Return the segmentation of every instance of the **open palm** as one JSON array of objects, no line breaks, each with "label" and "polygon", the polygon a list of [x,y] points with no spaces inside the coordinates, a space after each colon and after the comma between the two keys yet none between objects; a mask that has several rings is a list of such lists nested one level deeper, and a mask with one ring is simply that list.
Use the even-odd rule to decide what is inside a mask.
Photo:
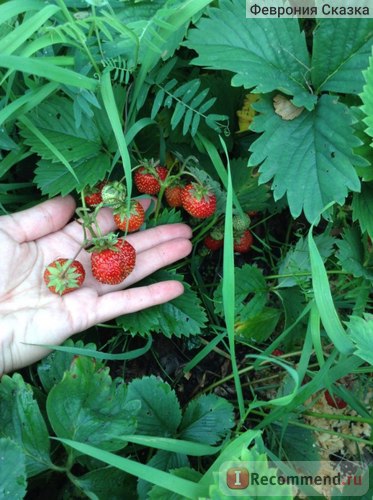
[{"label": "open palm", "polygon": [[[107,321],[119,315],[133,312],[171,300],[182,293],[184,287],[177,281],[160,282],[149,286],[123,290],[156,270],[188,255],[191,249],[191,229],[182,224],[160,226],[128,236],[128,240],[137,250],[136,268],[120,286],[101,285],[92,276],[90,269],[90,255],[83,250],[77,258],[86,269],[86,279],[82,288],[61,297],[50,292],[43,281],[44,268],[56,258],[72,258],[82,243],[83,233],[81,226],[76,222],[68,223],[75,211],[75,203],[72,197],[59,197],[19,213],[0,217],[0,374],[20,368],[40,359],[48,353],[47,349],[30,344],[58,345],[73,334],[84,330],[97,323]],[[114,229],[111,210],[105,208],[100,211],[98,219],[102,232],[106,233]]]}]

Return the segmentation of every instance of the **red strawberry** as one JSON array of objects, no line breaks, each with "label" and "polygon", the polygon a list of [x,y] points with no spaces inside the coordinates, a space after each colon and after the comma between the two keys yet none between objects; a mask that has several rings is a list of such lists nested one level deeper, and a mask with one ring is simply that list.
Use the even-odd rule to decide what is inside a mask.
[{"label": "red strawberry", "polygon": [[134,176],[134,181],[137,188],[140,193],[148,194],[153,195],[157,194],[160,190],[160,182],[164,181],[168,175],[168,171],[166,167],[158,165],[154,167],[150,164],[145,166],[142,166],[135,171]]},{"label": "red strawberry", "polygon": [[103,187],[107,184],[107,181],[102,181],[92,188],[88,189],[86,189],[86,193],[84,198],[85,200],[86,205],[90,207],[94,207],[102,203],[102,191]]},{"label": "red strawberry", "polygon": [[222,247],[223,245],[223,239],[219,240],[214,239],[211,235],[207,235],[204,239],[204,244],[208,249],[212,251],[216,251]]},{"label": "red strawberry", "polygon": [[196,218],[206,218],[211,216],[216,211],[216,196],[209,188],[200,184],[192,182],[183,188],[181,195],[182,205],[185,210],[191,215]]},{"label": "red strawberry", "polygon": [[246,230],[242,233],[241,233],[235,238],[234,243],[234,251],[237,252],[241,253],[245,253],[249,251],[252,245],[253,241],[253,237],[250,231]]},{"label": "red strawberry", "polygon": [[208,249],[212,251],[216,251],[222,247],[224,242],[224,228],[219,225],[214,227],[211,231],[204,239],[204,244]]},{"label": "red strawberry", "polygon": [[81,263],[76,260],[72,261],[71,259],[59,258],[50,263],[45,270],[43,278],[50,291],[53,293],[61,295],[71,292],[78,288],[83,284],[85,277],[85,271]]},{"label": "red strawberry", "polygon": [[134,269],[136,261],[136,252],[132,245],[123,239],[120,239],[103,249],[94,249],[91,258],[92,273],[95,278],[102,283],[113,285],[121,283],[132,271]]},{"label": "red strawberry", "polygon": [[165,193],[165,197],[167,202],[170,207],[180,207],[182,206],[182,202],[181,195],[183,187],[181,185],[177,184],[178,185],[172,185],[166,188]]},{"label": "red strawberry", "polygon": [[271,356],[277,356],[275,357],[282,356],[284,354],[284,353],[285,352],[280,349],[274,349],[271,354],[273,355]]},{"label": "red strawberry", "polygon": [[114,215],[114,221],[118,228],[129,233],[139,230],[143,224],[145,219],[145,212],[143,207],[139,201],[135,200],[131,200],[130,206],[129,208],[125,205],[115,210]]},{"label": "red strawberry", "polygon": [[347,403],[341,398],[337,396],[332,396],[328,390],[327,389],[324,393],[325,400],[327,401],[328,405],[334,408],[338,409],[342,409],[346,407],[347,407]]}]

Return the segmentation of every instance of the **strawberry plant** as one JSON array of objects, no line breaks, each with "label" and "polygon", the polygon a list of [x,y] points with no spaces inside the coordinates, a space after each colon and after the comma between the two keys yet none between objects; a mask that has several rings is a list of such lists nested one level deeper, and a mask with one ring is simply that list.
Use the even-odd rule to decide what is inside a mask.
[{"label": "strawberry plant", "polygon": [[[118,305],[121,295],[109,295],[129,286],[129,302],[139,286],[149,287],[130,313],[90,328],[82,319],[76,338],[57,346],[58,315],[48,318],[49,344],[28,346],[52,352],[39,362],[0,377],[0,497],[19,498],[59,498],[220,499],[229,496],[222,481],[222,463],[254,461],[263,475],[272,472],[277,461],[292,470],[293,462],[314,461],[344,474],[346,463],[361,462],[364,474],[372,476],[373,346],[373,175],[372,171],[373,101],[372,19],[364,18],[334,19],[247,19],[242,0],[53,0],[0,1],[0,215],[0,252],[7,252],[0,263],[2,280],[17,275],[18,262],[32,258],[40,242],[52,241],[50,233],[30,242],[24,238],[30,225],[37,230],[50,215],[41,208],[35,221],[28,210],[51,198],[72,196],[77,209],[69,214],[80,234],[61,228],[78,245],[76,255],[45,256],[47,267],[35,265],[20,279],[22,290],[41,281],[47,302],[38,299],[38,308],[27,294],[21,309],[31,309],[35,320],[51,302],[56,312],[70,302],[83,313],[93,286],[107,307]],[[25,327],[12,321],[20,306],[17,294],[0,283],[0,374],[7,367],[8,333]],[[191,254],[181,260],[169,259],[182,238],[174,238],[171,249],[162,239],[168,227],[185,228],[184,223],[193,231]],[[165,303],[139,310],[157,282],[166,289],[174,281],[184,293]],[[285,498],[333,496],[334,492],[301,486],[298,490],[282,489]],[[148,254],[156,233],[159,260],[174,263],[145,277],[144,266],[156,269]],[[16,220],[20,233],[10,233],[8,220]],[[260,495],[270,498],[274,490],[268,487]],[[360,496],[371,499],[372,487]],[[147,249],[137,244],[143,234]],[[61,245],[53,241],[53,255]],[[60,222],[52,220],[53,232]]]}]

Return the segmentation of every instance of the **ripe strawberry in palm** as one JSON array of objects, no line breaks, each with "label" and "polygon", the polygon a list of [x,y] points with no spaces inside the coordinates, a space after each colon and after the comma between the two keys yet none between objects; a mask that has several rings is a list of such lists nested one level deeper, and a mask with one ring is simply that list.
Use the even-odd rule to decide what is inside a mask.
[{"label": "ripe strawberry in palm", "polygon": [[139,230],[143,224],[145,219],[145,212],[143,207],[139,201],[133,199],[130,203],[130,207],[123,205],[119,208],[114,211],[114,221],[118,228],[129,233]]},{"label": "ripe strawberry in palm", "polygon": [[234,245],[234,251],[240,253],[245,253],[249,251],[252,245],[253,241],[253,237],[250,231],[248,230],[244,230],[246,231],[241,232],[236,235],[235,234]]},{"label": "ripe strawberry in palm", "polygon": [[165,197],[167,202],[169,206],[174,208],[181,207],[182,205],[181,192],[182,194],[183,186],[180,184],[174,184],[166,188],[165,193]]},{"label": "ripe strawberry in palm", "polygon": [[82,286],[85,278],[85,270],[80,261],[63,258],[59,258],[50,263],[45,270],[43,275],[44,281],[52,293],[63,295],[71,292]]},{"label": "ripe strawberry in palm", "polygon": [[188,213],[194,217],[203,219],[212,216],[216,209],[216,196],[210,188],[196,182],[192,182],[184,187],[181,194],[182,206]]},{"label": "ripe strawberry in palm", "polygon": [[153,195],[157,194],[160,190],[161,184],[166,178],[168,174],[168,171],[166,167],[156,164],[152,161],[144,161],[144,164],[138,168],[136,170],[134,174],[134,181],[137,188],[140,193],[148,194]]},{"label": "ripe strawberry in palm", "polygon": [[86,205],[90,207],[95,207],[101,203],[102,203],[102,190],[107,183],[107,181],[102,181],[92,188],[87,188],[85,191],[85,195],[84,197]]},{"label": "ripe strawberry in palm", "polygon": [[119,239],[113,236],[112,238],[106,237],[103,241],[99,241],[94,248],[90,250],[92,252],[91,259],[92,275],[100,282],[106,284],[115,285],[121,283],[134,269],[136,261],[136,252],[133,246],[128,242],[123,239]]}]

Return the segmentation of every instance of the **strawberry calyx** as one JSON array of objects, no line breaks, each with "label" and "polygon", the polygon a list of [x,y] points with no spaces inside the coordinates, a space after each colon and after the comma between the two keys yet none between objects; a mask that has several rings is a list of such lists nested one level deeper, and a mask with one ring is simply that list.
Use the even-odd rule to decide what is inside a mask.
[{"label": "strawberry calyx", "polygon": [[143,207],[139,201],[133,198],[130,202],[130,206],[126,205],[123,205],[113,211],[114,221],[119,229],[129,232],[134,232],[141,228],[144,222],[145,218],[145,211]]},{"label": "strawberry calyx", "polygon": [[102,236],[92,238],[89,242],[89,246],[85,248],[87,252],[92,253],[99,252],[105,250],[113,250],[115,253],[120,251],[116,245],[120,239],[117,234],[113,233],[109,233],[108,235]]},{"label": "strawberry calyx", "polygon": [[49,264],[45,270],[44,275],[44,280],[51,292],[62,295],[80,287],[84,281],[85,273],[83,266],[78,260],[59,258]]}]

